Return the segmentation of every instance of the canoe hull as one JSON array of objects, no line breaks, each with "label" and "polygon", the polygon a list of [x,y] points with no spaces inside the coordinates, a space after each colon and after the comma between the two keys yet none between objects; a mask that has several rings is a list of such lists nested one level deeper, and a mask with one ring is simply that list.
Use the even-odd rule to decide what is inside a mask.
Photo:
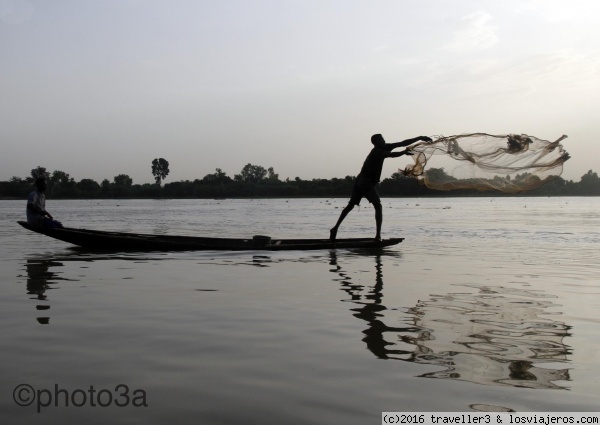
[{"label": "canoe hull", "polygon": [[244,239],[176,236],[141,234],[89,230],[72,228],[54,229],[40,229],[30,226],[27,222],[19,221],[20,225],[29,230],[72,244],[91,250],[106,251],[188,251],[211,250],[236,251],[247,250],[265,250],[269,251],[298,250],[343,249],[361,248],[365,249],[380,248],[395,245],[403,241],[403,238],[393,238],[376,241],[372,238],[359,238],[339,239],[333,242],[327,239],[277,239],[265,237],[256,237]]}]

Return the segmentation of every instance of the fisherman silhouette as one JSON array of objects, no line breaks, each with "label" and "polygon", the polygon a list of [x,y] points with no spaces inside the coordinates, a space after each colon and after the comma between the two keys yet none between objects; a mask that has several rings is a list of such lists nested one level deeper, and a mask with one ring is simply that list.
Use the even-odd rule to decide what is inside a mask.
[{"label": "fisherman silhouette", "polygon": [[376,230],[375,240],[381,241],[382,211],[382,205],[376,187],[380,180],[384,159],[398,157],[405,155],[411,155],[410,148],[400,152],[392,152],[395,148],[407,146],[420,141],[431,142],[431,138],[425,136],[421,136],[395,143],[387,144],[381,134],[376,134],[371,137],[371,142],[374,146],[365,160],[361,170],[355,181],[351,197],[347,206],[343,209],[337,222],[334,227],[330,229],[330,240],[335,241],[339,227],[345,218],[355,205],[359,205],[362,198],[366,198],[373,206],[375,210]]}]

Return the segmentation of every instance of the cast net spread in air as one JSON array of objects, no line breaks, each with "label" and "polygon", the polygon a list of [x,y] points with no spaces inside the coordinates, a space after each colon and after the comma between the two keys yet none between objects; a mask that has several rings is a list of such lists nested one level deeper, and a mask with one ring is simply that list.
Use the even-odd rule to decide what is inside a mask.
[{"label": "cast net spread in air", "polygon": [[431,142],[420,142],[408,148],[413,154],[414,164],[406,167],[403,173],[408,176],[415,176],[429,188],[439,190],[468,189],[486,190],[493,189],[509,193],[513,193],[535,189],[561,175],[564,162],[570,157],[559,142],[568,137],[564,135],[554,142],[547,141],[523,134],[519,135],[493,135],[482,133],[474,133],[438,138]]}]

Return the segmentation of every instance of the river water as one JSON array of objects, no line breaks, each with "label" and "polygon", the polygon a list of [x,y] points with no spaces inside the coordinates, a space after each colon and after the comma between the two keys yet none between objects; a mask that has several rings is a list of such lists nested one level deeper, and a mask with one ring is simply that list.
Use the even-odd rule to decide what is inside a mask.
[{"label": "river water", "polygon": [[[379,252],[354,250],[267,252],[92,253],[23,229],[15,221],[24,219],[25,202],[0,200],[0,321],[2,332],[0,356],[0,423],[258,424],[380,424],[382,411],[597,411],[600,404],[600,198],[446,198],[442,199],[385,199],[383,235],[406,237],[402,244]],[[214,200],[95,200],[61,201],[49,199],[46,208],[69,227],[165,234],[236,237],[266,234],[275,237],[325,237],[347,201],[343,199]],[[361,237],[374,235],[373,208],[366,204],[350,213],[338,237]]]}]

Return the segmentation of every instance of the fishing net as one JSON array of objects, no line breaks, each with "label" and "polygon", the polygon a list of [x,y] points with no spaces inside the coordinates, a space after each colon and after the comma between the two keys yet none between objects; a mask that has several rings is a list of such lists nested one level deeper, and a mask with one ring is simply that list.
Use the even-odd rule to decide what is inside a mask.
[{"label": "fishing net", "polygon": [[561,175],[564,162],[569,159],[569,155],[559,143],[568,136],[564,135],[554,142],[547,141],[523,134],[519,135],[493,135],[482,133],[474,133],[445,137],[440,137],[430,142],[420,142],[410,147],[415,163],[406,167],[402,174],[416,177],[429,188],[439,190],[468,189],[486,190],[493,189],[508,193],[513,193],[535,189]]}]

